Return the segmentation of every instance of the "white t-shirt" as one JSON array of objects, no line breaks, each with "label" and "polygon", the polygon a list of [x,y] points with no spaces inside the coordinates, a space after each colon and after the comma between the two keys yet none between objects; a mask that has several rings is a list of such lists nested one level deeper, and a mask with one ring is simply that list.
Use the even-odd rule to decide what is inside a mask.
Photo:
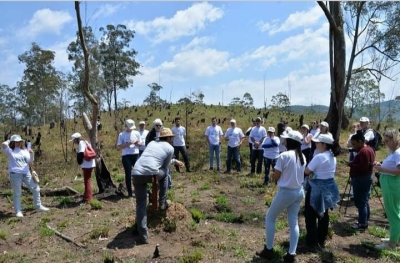
[{"label": "white t-shirt", "polygon": [[[267,135],[266,129],[262,126],[259,127],[255,126],[254,126],[250,133],[250,141],[253,137],[256,142],[261,141],[261,139]],[[257,150],[254,146],[254,142],[253,145],[253,150]],[[263,150],[260,146],[258,149],[259,150]]]},{"label": "white t-shirt", "polygon": [[[266,158],[271,159],[275,159],[279,156],[279,152],[280,138],[276,136],[272,137],[274,138],[267,137],[264,139],[260,147],[264,150],[264,152],[263,157]],[[268,148],[262,148],[262,145],[265,144],[272,144],[272,141],[276,141],[274,142],[278,145],[277,146]]]},{"label": "white t-shirt", "polygon": [[185,146],[185,141],[186,131],[185,127],[181,126],[177,127],[175,126],[171,128],[172,133],[175,135],[176,135],[173,140],[173,146]]},{"label": "white t-shirt", "polygon": [[250,132],[248,137],[248,141],[250,144],[254,144],[253,143],[250,138],[250,134],[253,127],[254,126],[250,127],[247,129],[245,134],[248,134],[246,133]]},{"label": "white t-shirt", "polygon": [[142,145],[139,148],[138,146],[139,150],[143,151],[146,147],[145,142],[147,136],[149,132],[148,130],[139,130],[138,132],[140,136],[140,140]]},{"label": "white t-shirt", "polygon": [[208,137],[210,145],[218,145],[220,142],[220,136],[224,135],[223,134],[221,127],[218,125],[214,126],[210,125],[211,126],[208,126],[205,132],[205,136],[209,136]]},{"label": "white t-shirt", "polygon": [[171,163],[172,158],[174,153],[174,149],[170,143],[163,141],[151,141],[147,146],[145,150],[135,164],[131,175],[137,176],[146,175],[157,175],[160,168],[167,169]]},{"label": "white t-shirt", "polygon": [[[91,161],[86,161],[84,158],[83,161],[81,165],[81,168],[92,168],[96,166],[95,161],[95,159],[89,160]],[[89,142],[82,140],[79,141],[78,149],[78,153],[84,153],[84,152],[86,148],[86,144],[92,145]]]},{"label": "white t-shirt", "polygon": [[320,129],[318,128],[316,129],[312,129],[308,132],[310,133],[314,136],[316,134],[320,132]]},{"label": "white t-shirt", "polygon": [[31,162],[31,156],[28,150],[24,149],[16,148],[15,147],[13,151],[7,144],[6,148],[2,148],[2,151],[7,155],[8,159],[8,169],[9,173],[16,173],[27,174],[29,171],[29,162]]},{"label": "white t-shirt", "polygon": [[301,165],[299,157],[296,161],[296,153],[293,149],[282,153],[279,155],[274,169],[280,171],[281,171],[281,176],[277,183],[279,187],[281,187],[293,189],[297,189],[301,188],[304,181],[304,173],[306,165],[306,160],[304,155],[302,155],[304,161],[304,165]]},{"label": "white t-shirt", "polygon": [[384,160],[381,165],[383,168],[392,169],[398,169],[398,167],[400,164],[400,148],[395,151],[387,156]]},{"label": "white t-shirt", "polygon": [[365,141],[366,142],[372,141],[375,138],[373,130],[374,129],[368,128],[365,133],[364,135]]},{"label": "white t-shirt", "polygon": [[305,144],[305,138],[310,135],[312,136],[309,132],[307,135],[303,135],[303,138],[301,142],[301,149],[302,151],[306,149],[311,148],[311,141],[307,144]]},{"label": "white t-shirt", "polygon": [[307,167],[310,170],[314,173],[312,178],[315,179],[329,179],[334,178],[336,170],[336,157],[334,157],[330,150],[320,153],[313,157],[313,158]]},{"label": "white t-shirt", "polygon": [[225,134],[225,138],[228,138],[228,146],[234,148],[232,147],[237,147],[240,142],[241,139],[245,137],[245,136],[241,128],[235,127],[234,128],[230,127],[231,128],[228,128]]},{"label": "white t-shirt", "polygon": [[[126,143],[130,143],[132,141],[134,142],[141,141],[141,137],[139,132],[135,130],[130,131],[132,132],[127,132],[126,130],[122,132],[121,132],[118,137],[117,146],[119,146]],[[122,156],[126,155],[139,154],[139,148],[133,144],[132,144],[128,147],[126,147],[122,149]]]}]

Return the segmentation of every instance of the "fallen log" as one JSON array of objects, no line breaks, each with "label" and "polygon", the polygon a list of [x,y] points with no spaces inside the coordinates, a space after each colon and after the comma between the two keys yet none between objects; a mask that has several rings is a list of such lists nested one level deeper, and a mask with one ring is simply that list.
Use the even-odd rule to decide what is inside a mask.
[{"label": "fallen log", "polygon": [[40,190],[40,194],[43,196],[68,196],[79,195],[80,193],[76,190],[68,186],[66,186],[62,188],[46,189],[42,189]]},{"label": "fallen log", "polygon": [[77,246],[81,248],[85,248],[87,247],[86,245],[79,242],[74,241],[72,238],[61,233],[55,229],[51,227],[47,224],[46,223],[46,227],[51,230],[54,231],[55,235],[56,235],[60,237],[65,240],[65,241],[70,242]]}]

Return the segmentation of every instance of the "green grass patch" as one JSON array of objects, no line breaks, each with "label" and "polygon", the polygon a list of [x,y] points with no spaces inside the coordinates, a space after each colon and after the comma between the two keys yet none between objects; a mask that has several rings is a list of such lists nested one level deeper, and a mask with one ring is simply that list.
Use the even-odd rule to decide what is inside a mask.
[{"label": "green grass patch", "polygon": [[125,181],[125,175],[123,174],[116,174],[114,177],[114,178],[116,182],[121,183]]},{"label": "green grass patch", "polygon": [[370,227],[368,229],[369,234],[371,234],[373,236],[380,238],[384,238],[388,236],[388,232],[385,228],[374,226]]},{"label": "green grass patch", "polygon": [[210,190],[211,188],[210,184],[208,183],[203,184],[200,188],[199,186],[198,190]]},{"label": "green grass patch", "polygon": [[253,205],[255,203],[255,199],[252,197],[245,197],[247,198],[243,198],[242,201],[244,203],[248,205]]},{"label": "green grass patch", "polygon": [[177,227],[176,220],[169,220],[171,219],[164,218],[162,221],[163,225],[163,229],[164,231],[169,233],[174,232],[175,232]]},{"label": "green grass patch", "polygon": [[233,253],[235,257],[244,258],[248,255],[247,254],[246,249],[240,246],[234,246],[232,249]]},{"label": "green grass patch", "polygon": [[195,208],[192,208],[188,211],[191,213],[193,220],[197,223],[201,222],[199,221],[205,218],[202,212],[199,210]]},{"label": "green grass patch", "polygon": [[90,200],[90,204],[91,208],[95,210],[99,210],[103,208],[103,207],[102,203],[98,200],[94,198]]},{"label": "green grass patch", "polygon": [[0,239],[5,240],[7,239],[7,233],[2,229],[0,229]]},{"label": "green grass patch", "polygon": [[107,227],[100,227],[91,231],[89,235],[90,239],[99,239],[100,237],[104,238],[108,238],[109,237],[109,233],[110,229]]},{"label": "green grass patch", "polygon": [[176,195],[174,190],[172,189],[171,189],[167,191],[167,199],[173,202],[177,201],[176,200]]},{"label": "green grass patch", "polygon": [[288,225],[288,224],[287,220],[282,218],[282,219],[277,220],[275,224],[275,228],[277,232],[278,231],[285,229]]},{"label": "green grass patch", "polygon": [[197,263],[201,261],[203,257],[202,252],[197,249],[196,249],[192,251],[183,256],[179,259],[179,263]]},{"label": "green grass patch", "polygon": [[215,220],[228,223],[234,223],[238,221],[237,217],[234,213],[228,212],[220,212],[222,213],[217,213],[214,217]]}]

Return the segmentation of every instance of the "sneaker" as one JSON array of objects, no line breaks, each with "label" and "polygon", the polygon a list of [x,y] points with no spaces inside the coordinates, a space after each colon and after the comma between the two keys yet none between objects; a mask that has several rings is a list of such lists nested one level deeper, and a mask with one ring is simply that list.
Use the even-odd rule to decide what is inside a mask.
[{"label": "sneaker", "polygon": [[41,205],[37,207],[36,210],[38,212],[44,212],[49,211],[49,208],[46,207],[42,205]]},{"label": "sneaker", "polygon": [[214,170],[214,168],[212,167],[210,167],[209,170]]},{"label": "sneaker", "polygon": [[296,255],[295,253],[294,255],[292,254],[286,253],[283,258],[284,262],[290,262],[292,263],[297,262],[295,257]]},{"label": "sneaker", "polygon": [[355,224],[351,227],[355,230],[358,230],[363,231],[367,229],[368,228],[368,224],[363,225],[358,223]]},{"label": "sneaker", "polygon": [[267,248],[265,245],[262,251],[258,251],[257,250],[256,255],[262,258],[269,259],[273,259],[275,255],[274,250],[272,249],[267,249]]},{"label": "sneaker", "polygon": [[382,250],[394,250],[397,248],[395,247],[390,247],[388,242],[384,242],[384,243],[377,245],[374,246],[375,249]]},{"label": "sneaker", "polygon": [[140,244],[149,244],[148,238],[143,236],[140,236],[139,240]]},{"label": "sneaker", "polygon": [[159,208],[161,209],[159,210],[163,210],[163,211],[168,209],[168,208],[171,204],[172,202],[169,200],[165,200],[167,201],[163,204],[160,204]]},{"label": "sneaker", "polygon": [[20,211],[16,213],[16,217],[20,218],[24,217],[23,213]]}]

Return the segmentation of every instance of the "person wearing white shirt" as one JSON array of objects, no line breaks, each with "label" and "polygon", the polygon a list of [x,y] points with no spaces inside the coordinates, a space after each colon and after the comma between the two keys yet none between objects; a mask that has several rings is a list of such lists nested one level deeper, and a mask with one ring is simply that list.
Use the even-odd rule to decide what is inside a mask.
[{"label": "person wearing white shirt", "polygon": [[249,154],[249,159],[251,163],[252,153],[253,143],[250,138],[250,135],[251,131],[256,125],[255,119],[252,119],[252,121],[253,125],[246,130],[245,134],[248,138]]},{"label": "person wearing white shirt", "polygon": [[267,136],[263,141],[261,148],[263,148],[264,152],[263,156],[264,158],[265,173],[264,180],[264,185],[268,186],[270,179],[269,174],[271,165],[273,170],[275,166],[277,159],[279,155],[279,149],[280,139],[276,136],[275,135],[275,128],[273,127],[269,127],[267,131]]},{"label": "person wearing white shirt", "polygon": [[276,163],[272,179],[276,181],[279,188],[267,212],[265,220],[266,241],[263,250],[256,252],[257,256],[267,259],[272,259],[276,258],[277,254],[274,250],[274,242],[276,222],[277,217],[286,209],[287,215],[290,231],[290,239],[288,252],[283,258],[285,262],[295,262],[296,251],[299,238],[299,234],[298,217],[301,203],[304,198],[304,193],[303,186],[306,163],[305,157],[301,151],[301,142],[302,136],[300,132],[296,131],[291,131],[280,136],[286,139],[285,140],[287,151],[280,154]]},{"label": "person wearing white shirt", "polygon": [[217,124],[217,120],[214,116],[214,118],[212,118],[212,125],[208,126],[206,130],[204,135],[205,135],[206,142],[209,148],[209,152],[210,170],[213,170],[214,164],[214,152],[216,157],[217,171],[220,171],[220,154],[221,142],[223,137],[223,133],[221,127]]},{"label": "person wearing white shirt", "polygon": [[[327,134],[333,138],[332,134],[329,131],[329,124],[326,122],[324,121],[320,123],[319,127],[320,131],[315,134],[312,138],[312,139],[316,139],[318,138],[320,134]],[[311,149],[312,147],[311,154],[312,157],[318,154],[319,152],[319,151],[316,147],[315,142],[312,141],[311,144]]]},{"label": "person wearing white shirt", "polygon": [[[174,154],[176,159],[179,159],[179,152],[182,156],[185,164],[186,170],[187,172],[191,172],[188,155],[186,149],[185,139],[186,135],[186,130],[180,123],[181,119],[180,117],[176,117],[174,121],[175,122],[175,126],[171,128],[172,133],[176,136],[173,139]],[[176,169],[179,173],[179,166],[175,165]]]},{"label": "person wearing white shirt", "polygon": [[29,168],[34,159],[34,153],[32,149],[28,150],[25,149],[24,142],[20,135],[15,134],[11,136],[10,140],[3,142],[1,146],[3,152],[7,155],[8,159],[8,166],[9,180],[11,184],[13,195],[13,204],[16,215],[16,217],[23,217],[21,205],[22,183],[23,183],[29,188],[33,195],[33,204],[37,211],[48,211],[49,209],[42,205],[40,197],[40,188],[38,184],[33,180]]},{"label": "person wearing white shirt", "polygon": [[360,129],[361,129],[364,135],[365,141],[366,144],[371,147],[375,152],[375,136],[374,131],[370,126],[370,122],[369,118],[365,117],[361,117],[359,121],[360,125]]},{"label": "person wearing white shirt", "polygon": [[[251,131],[250,135],[250,139],[253,143],[253,147],[251,163],[251,172],[247,175],[252,175],[256,172],[261,175],[263,163],[263,156],[264,150],[260,147],[263,141],[267,134],[266,129],[262,126],[261,125],[261,118],[257,117],[255,121],[256,121],[256,125]],[[257,159],[257,170],[255,164]]]},{"label": "person wearing white shirt", "polygon": [[309,132],[311,134],[314,136],[316,134],[320,132],[320,130],[318,126],[318,123],[316,121],[312,121],[311,124],[311,128]]},{"label": "person wearing white shirt", "polygon": [[121,132],[118,137],[117,145],[118,149],[122,151],[122,163],[124,168],[125,174],[125,181],[128,193],[128,197],[133,197],[132,184],[131,178],[132,176],[132,170],[138,158],[139,154],[139,148],[137,148],[141,146],[141,140],[139,132],[134,130],[136,128],[135,123],[132,119],[127,119],[125,122],[125,131]]},{"label": "person wearing white shirt", "polygon": [[148,136],[149,131],[145,129],[145,125],[146,125],[145,121],[140,121],[139,124],[139,129],[138,131],[140,135],[140,139],[141,145],[137,148],[139,148],[139,158],[145,149],[146,147],[145,141],[146,141],[147,134]]},{"label": "person wearing white shirt", "polygon": [[301,132],[303,136],[302,144],[301,148],[302,152],[306,157],[306,163],[308,164],[310,161],[312,156],[311,155],[311,150],[312,152],[311,145],[311,139],[313,136],[313,135],[309,133],[309,126],[306,124],[305,124],[301,126]]},{"label": "person wearing white shirt", "polygon": [[240,147],[245,138],[245,136],[241,128],[237,127],[236,126],[236,119],[231,119],[230,122],[231,127],[227,129],[226,133],[225,134],[225,139],[228,143],[227,152],[226,171],[223,173],[228,174],[231,172],[232,161],[232,157],[234,161],[235,159],[236,164],[236,168],[237,172],[241,172],[241,163],[239,151],[240,151]]}]

